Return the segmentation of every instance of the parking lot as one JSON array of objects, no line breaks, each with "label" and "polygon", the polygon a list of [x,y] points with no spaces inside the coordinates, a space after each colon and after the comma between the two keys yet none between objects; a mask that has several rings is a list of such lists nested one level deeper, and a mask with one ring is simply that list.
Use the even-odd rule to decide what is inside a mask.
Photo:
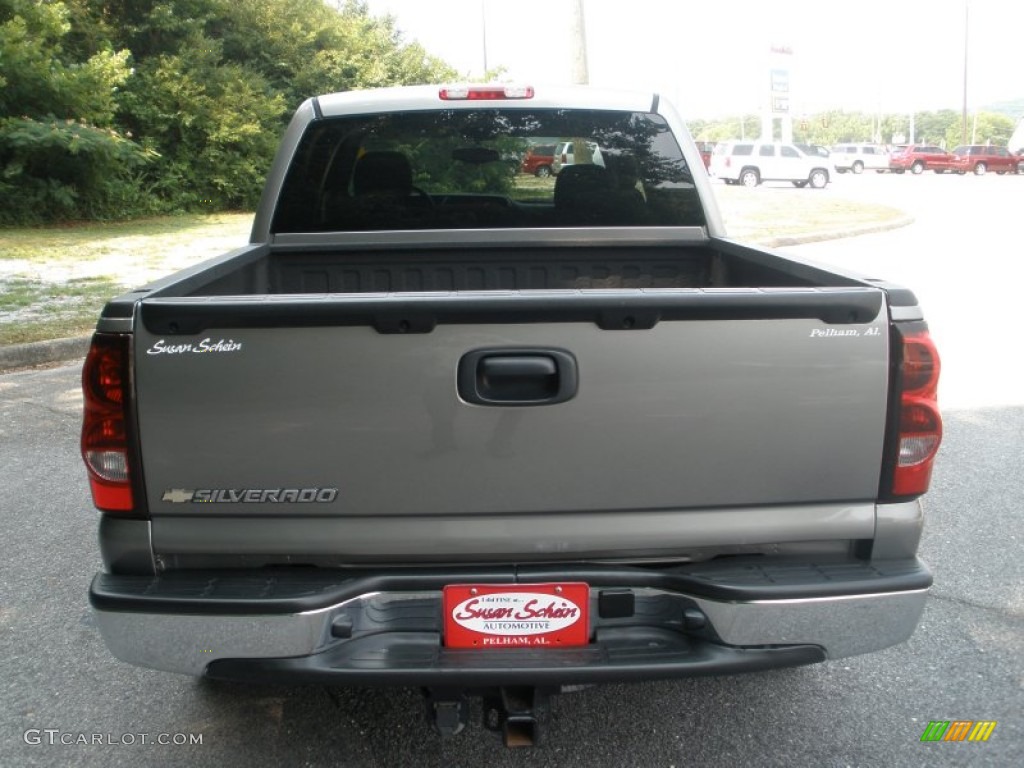
[{"label": "parking lot", "polygon": [[[96,631],[87,604],[86,589],[100,562],[95,543],[95,521],[78,452],[80,401],[77,365],[0,375],[0,529],[6,548],[0,569],[0,765],[201,765],[493,766],[764,766],[1001,766],[1017,764],[1024,749],[1024,548],[1020,509],[1024,494],[1024,396],[1014,360],[1018,286],[1022,284],[1020,202],[1024,197],[1024,177],[846,174],[823,190],[794,189],[790,184],[731,189],[729,193],[790,196],[829,195],[887,203],[908,211],[915,223],[898,230],[784,249],[795,255],[907,284],[916,291],[943,356],[946,433],[930,495],[922,555],[935,571],[935,584],[921,624],[910,642],[883,652],[796,669],[732,677],[596,687],[556,698],[542,746],[509,752],[479,722],[479,706],[467,731],[444,742],[427,729],[418,690],[369,690],[213,684],[127,666],[110,657]],[[932,720],[986,720],[998,723],[985,743],[922,743],[919,738]]]}]

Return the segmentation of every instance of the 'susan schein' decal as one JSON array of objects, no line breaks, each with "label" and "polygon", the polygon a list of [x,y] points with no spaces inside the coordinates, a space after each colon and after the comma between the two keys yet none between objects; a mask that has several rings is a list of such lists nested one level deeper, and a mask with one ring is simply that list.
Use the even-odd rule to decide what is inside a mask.
[{"label": "'susan schein' decal", "polygon": [[197,342],[168,342],[164,339],[157,340],[147,351],[147,355],[172,355],[195,354],[228,353],[240,352],[243,347],[242,343],[231,339],[220,339],[215,341],[210,337]]}]

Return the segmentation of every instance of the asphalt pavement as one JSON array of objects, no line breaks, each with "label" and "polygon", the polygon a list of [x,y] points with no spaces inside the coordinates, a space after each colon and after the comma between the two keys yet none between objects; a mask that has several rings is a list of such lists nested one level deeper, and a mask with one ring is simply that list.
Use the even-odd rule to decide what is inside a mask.
[{"label": "asphalt pavement", "polygon": [[[802,668],[741,676],[599,687],[555,698],[542,745],[530,750],[507,750],[479,723],[479,704],[466,731],[445,742],[427,729],[420,693],[412,689],[333,689],[212,683],[128,666],[112,658],[99,637],[87,604],[87,585],[100,564],[95,542],[96,522],[78,452],[80,401],[77,364],[0,375],[0,537],[7,545],[0,572],[0,766],[268,766],[291,765],[378,768],[448,766],[1012,766],[1024,750],[1024,557],[1019,520],[1024,443],[1024,407],[960,410],[946,413],[946,438],[935,472],[922,555],[935,571],[936,582],[919,629],[907,643],[878,653]],[[987,743],[921,743],[920,737],[931,720],[993,720],[998,723]]]}]

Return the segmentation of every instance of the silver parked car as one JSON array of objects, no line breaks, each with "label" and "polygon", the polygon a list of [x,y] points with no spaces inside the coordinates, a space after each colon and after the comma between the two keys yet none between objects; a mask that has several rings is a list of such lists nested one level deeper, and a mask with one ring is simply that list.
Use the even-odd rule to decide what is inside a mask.
[{"label": "silver parked car", "polygon": [[855,174],[860,174],[866,169],[874,170],[879,173],[889,171],[889,154],[884,146],[868,143],[846,143],[833,146],[830,155],[836,170],[840,173],[851,172]]}]

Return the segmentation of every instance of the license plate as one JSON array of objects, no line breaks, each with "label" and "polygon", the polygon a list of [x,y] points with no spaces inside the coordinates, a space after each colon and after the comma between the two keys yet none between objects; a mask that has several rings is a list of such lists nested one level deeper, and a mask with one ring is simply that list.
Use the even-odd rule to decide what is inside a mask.
[{"label": "license plate", "polygon": [[444,617],[444,645],[451,648],[554,648],[586,645],[589,638],[589,586],[584,583],[519,584],[478,584],[445,586],[443,593]]}]

